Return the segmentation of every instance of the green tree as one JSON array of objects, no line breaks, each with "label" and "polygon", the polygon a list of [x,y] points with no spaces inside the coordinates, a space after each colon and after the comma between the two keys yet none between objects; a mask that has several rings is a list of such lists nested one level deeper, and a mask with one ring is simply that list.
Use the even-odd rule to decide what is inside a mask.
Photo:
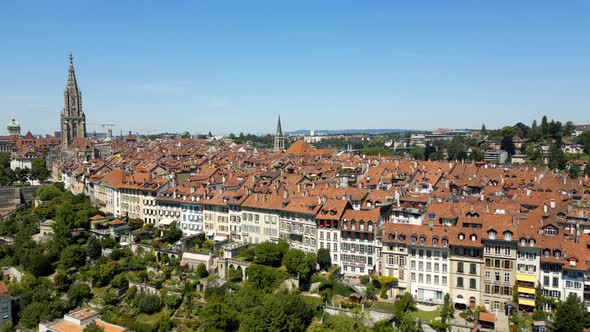
[{"label": "green tree", "polygon": [[569,168],[568,170],[568,174],[571,178],[575,179],[579,176],[581,171],[580,169],[580,165],[576,163],[572,163]]},{"label": "green tree", "polygon": [[557,309],[555,315],[554,324],[557,331],[562,332],[578,332],[584,329],[587,316],[587,312],[584,304],[576,294],[570,294],[567,298]]},{"label": "green tree", "polygon": [[196,272],[197,277],[200,278],[204,278],[208,276],[209,274],[206,267],[204,263],[200,263],[197,267]]},{"label": "green tree", "polygon": [[482,161],[484,158],[484,153],[478,148],[472,148],[472,149],[469,155],[469,159],[475,161]]},{"label": "green tree", "polygon": [[165,242],[172,244],[178,241],[182,236],[182,230],[176,227],[171,227],[171,228],[165,231],[161,239]]},{"label": "green tree", "polygon": [[61,254],[60,263],[60,267],[64,269],[75,268],[82,267],[85,263],[86,255],[86,251],[81,246],[77,245],[70,245],[65,248]]},{"label": "green tree", "polygon": [[273,243],[268,241],[258,244],[255,250],[256,256],[254,262],[258,264],[270,266],[277,267],[281,265],[282,258],[281,249],[278,244]]},{"label": "green tree", "polygon": [[79,305],[84,301],[90,299],[91,295],[91,290],[89,286],[87,284],[83,283],[75,283],[73,284],[72,284],[68,292],[68,298],[73,302],[74,306],[78,306]]},{"label": "green tree", "polygon": [[453,317],[454,311],[453,305],[450,299],[450,296],[447,292],[444,297],[444,302],[440,312],[441,322],[446,324],[447,323],[449,319]]},{"label": "green tree", "polygon": [[465,145],[462,139],[458,137],[454,137],[449,143],[447,149],[448,159],[451,160],[460,160],[465,159],[466,155],[465,149]]},{"label": "green tree", "polygon": [[590,153],[590,131],[586,131],[576,137],[575,142],[582,145],[585,153]]},{"label": "green tree", "polygon": [[271,290],[276,288],[283,281],[288,278],[288,274],[285,272],[278,269],[262,265],[255,264],[251,264],[248,269],[248,282],[257,289],[262,290]]},{"label": "green tree", "polygon": [[136,297],[137,304],[137,308],[143,313],[147,314],[151,314],[155,313],[159,311],[162,305],[160,296],[156,294],[148,294],[141,292]]},{"label": "green tree", "polygon": [[28,266],[27,264],[28,271],[32,273],[35,277],[44,276],[48,276],[53,272],[53,268],[47,256],[43,254],[38,255],[34,255],[30,260]]},{"label": "green tree", "polygon": [[375,299],[375,287],[373,282],[369,282],[367,285],[366,290],[366,298],[371,300]]},{"label": "green tree", "polygon": [[243,319],[240,325],[240,331],[306,331],[307,327],[313,318],[313,312],[310,307],[303,299],[301,295],[285,292],[277,296],[272,295],[266,296],[262,304],[253,308],[251,313],[243,316]]},{"label": "green tree", "polygon": [[102,254],[102,248],[98,240],[95,236],[90,236],[87,242],[86,252],[89,258],[93,260],[98,259]]},{"label": "green tree", "polygon": [[31,171],[30,171],[32,179],[41,181],[46,179],[49,175],[49,171],[47,169],[46,163],[44,159],[38,158],[33,158],[32,161]]},{"label": "green tree", "polygon": [[378,321],[374,324],[373,331],[374,332],[396,332],[396,330],[391,322],[386,321],[382,320],[383,321]]},{"label": "green tree", "polygon": [[393,311],[394,319],[397,323],[401,325],[402,321],[406,314],[417,310],[415,302],[410,293],[405,293],[393,304]]},{"label": "green tree", "polygon": [[565,168],[566,161],[564,153],[560,147],[556,144],[551,144],[549,151],[549,155],[548,156],[549,162],[548,166],[552,169],[559,169],[561,170]]},{"label": "green tree", "polygon": [[103,332],[105,331],[101,326],[97,325],[95,321],[93,321],[84,327],[83,332]]},{"label": "green tree", "polygon": [[420,160],[424,160],[425,156],[425,149],[415,145],[411,147],[410,151],[410,155],[413,159]]},{"label": "green tree", "polygon": [[541,131],[543,136],[547,136],[549,133],[549,126],[548,121],[546,116],[544,116],[542,117],[541,126]]},{"label": "green tree", "polygon": [[510,156],[514,155],[516,150],[515,147],[512,136],[504,136],[504,137],[501,142],[501,149],[507,151],[508,155]]},{"label": "green tree", "polygon": [[321,248],[318,250],[317,257],[317,262],[322,270],[327,270],[332,264],[329,250],[325,248]]}]

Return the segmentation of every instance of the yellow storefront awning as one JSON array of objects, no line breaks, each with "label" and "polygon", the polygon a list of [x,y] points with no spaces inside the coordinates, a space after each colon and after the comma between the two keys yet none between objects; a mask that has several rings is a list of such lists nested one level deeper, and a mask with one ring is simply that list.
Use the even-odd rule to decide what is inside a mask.
[{"label": "yellow storefront awning", "polygon": [[535,276],[532,275],[516,274],[516,280],[519,281],[531,282],[536,283],[536,279]]},{"label": "yellow storefront awning", "polygon": [[521,305],[530,306],[534,307],[535,306],[535,302],[534,300],[526,299],[519,299],[518,302]]},{"label": "yellow storefront awning", "polygon": [[518,293],[535,294],[535,290],[534,288],[530,288],[519,286],[518,289]]}]

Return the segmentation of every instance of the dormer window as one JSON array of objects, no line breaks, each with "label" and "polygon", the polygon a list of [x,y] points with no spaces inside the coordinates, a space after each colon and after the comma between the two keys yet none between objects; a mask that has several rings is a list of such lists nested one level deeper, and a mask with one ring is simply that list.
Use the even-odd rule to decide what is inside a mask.
[{"label": "dormer window", "polygon": [[412,236],[411,239],[412,244],[416,244],[417,238],[416,236]]},{"label": "dormer window", "polygon": [[570,266],[575,267],[576,265],[576,261],[572,259],[572,260],[569,261]]},{"label": "dormer window", "polygon": [[436,247],[438,244],[438,240],[437,238],[433,238],[432,243],[433,247]]},{"label": "dormer window", "polygon": [[524,238],[523,237],[520,241],[520,245],[522,246],[526,246],[526,239]]},{"label": "dormer window", "polygon": [[543,252],[544,256],[549,257],[551,255],[551,251],[549,249],[545,249]]},{"label": "dormer window", "polygon": [[360,230],[363,231],[365,230],[365,226],[364,221],[361,221],[360,224]]},{"label": "dormer window", "polygon": [[458,238],[460,240],[464,240],[465,236],[463,233],[459,233]]},{"label": "dormer window", "polygon": [[448,245],[448,241],[447,239],[443,239],[442,242],[442,246],[446,248]]},{"label": "dormer window", "polygon": [[496,232],[494,230],[490,230],[489,232],[488,230],[488,238],[492,240],[495,240],[496,236]]},{"label": "dormer window", "polygon": [[356,223],[355,221],[351,221],[351,230],[354,230],[352,231],[356,230]]},{"label": "dormer window", "polygon": [[425,238],[426,237],[422,236],[420,238],[420,244],[422,247],[425,243]]},{"label": "dormer window", "polygon": [[554,255],[557,259],[558,258],[561,256],[561,252],[558,250],[554,250]]},{"label": "dormer window", "polygon": [[508,231],[507,231],[503,233],[504,237],[504,240],[507,241],[511,241],[512,232]]},{"label": "dormer window", "polygon": [[399,237],[400,240],[403,241],[404,241],[406,236],[403,234],[402,233]]},{"label": "dormer window", "polygon": [[557,229],[554,227],[546,227],[544,230],[545,235],[549,235],[553,236],[557,235]]},{"label": "dormer window", "polygon": [[373,231],[373,224],[374,223],[370,222],[368,224],[368,231],[371,232]]},{"label": "dormer window", "polygon": [[476,241],[477,240],[477,236],[474,234],[473,233],[470,237],[471,241]]},{"label": "dormer window", "polygon": [[530,239],[529,241],[529,245],[530,247],[534,247],[535,245],[535,241],[534,239]]}]

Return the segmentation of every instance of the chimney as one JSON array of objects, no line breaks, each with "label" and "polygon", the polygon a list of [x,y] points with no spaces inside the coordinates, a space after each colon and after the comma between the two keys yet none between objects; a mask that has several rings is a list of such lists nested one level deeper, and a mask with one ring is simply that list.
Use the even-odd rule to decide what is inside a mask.
[{"label": "chimney", "polygon": [[546,203],[544,203],[543,206],[543,210],[545,214],[548,212],[548,208]]},{"label": "chimney", "polygon": [[550,204],[551,209],[555,209],[556,205],[556,203],[554,199],[551,199]]},{"label": "chimney", "polygon": [[259,198],[258,193],[256,193],[255,196],[255,201],[258,202]]},{"label": "chimney", "polygon": [[286,199],[287,199],[288,195],[288,193],[286,189],[284,190],[283,191],[283,198]]}]

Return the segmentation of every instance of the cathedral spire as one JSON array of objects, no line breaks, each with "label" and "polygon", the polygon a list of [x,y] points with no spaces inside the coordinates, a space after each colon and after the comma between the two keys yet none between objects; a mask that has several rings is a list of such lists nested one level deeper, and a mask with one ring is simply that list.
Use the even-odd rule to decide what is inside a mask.
[{"label": "cathedral spire", "polygon": [[86,138],[86,127],[85,116],[82,107],[82,96],[77,84],[73,62],[73,57],[70,51],[69,58],[68,79],[64,91],[64,107],[61,114],[61,129],[63,145],[67,148],[71,145],[76,138]]},{"label": "cathedral spire", "polygon": [[69,59],[68,80],[66,86],[66,90],[73,90],[73,92],[77,92],[78,88],[77,84],[76,79],[73,61],[73,56],[71,52],[70,51],[69,58]]},{"label": "cathedral spire", "polygon": [[278,117],[278,121],[276,135],[274,136],[279,136],[279,137],[283,136],[282,128],[281,124],[280,115]]}]

